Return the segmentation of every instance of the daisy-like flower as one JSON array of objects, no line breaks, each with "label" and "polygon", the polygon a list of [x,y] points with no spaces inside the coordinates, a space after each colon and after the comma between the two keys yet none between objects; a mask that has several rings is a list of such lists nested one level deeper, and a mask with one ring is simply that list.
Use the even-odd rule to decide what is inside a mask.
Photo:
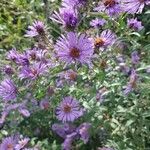
[{"label": "daisy-like flower", "polygon": [[7,101],[15,99],[17,95],[17,89],[13,81],[9,79],[6,79],[2,81],[0,85],[0,95],[3,99]]},{"label": "daisy-like flower", "polygon": [[1,145],[0,146],[0,150],[14,150],[17,143],[17,139],[13,136],[9,137],[7,137],[3,139]]},{"label": "daisy-like flower", "polygon": [[101,19],[95,18],[97,19],[93,19],[90,23],[90,27],[91,26],[95,28],[98,28],[104,26],[104,25],[106,22],[106,20],[105,19]]},{"label": "daisy-like flower", "polygon": [[134,31],[139,31],[143,29],[145,27],[142,26],[142,22],[137,20],[137,18],[134,19],[132,18],[130,19],[128,19],[127,22],[127,26],[131,29],[136,30]]},{"label": "daisy-like flower", "polygon": [[60,60],[65,62],[69,64],[69,63],[78,62],[82,64],[89,64],[91,63],[91,59],[93,55],[93,45],[92,43],[85,34],[82,34],[78,36],[78,34],[73,32],[69,32],[65,38],[63,35],[58,39],[56,44],[55,47],[56,52],[59,59]]},{"label": "daisy-like flower", "polygon": [[35,79],[39,76],[46,72],[47,70],[47,65],[46,65],[42,63],[36,63],[31,66],[26,66],[22,67],[21,71],[19,75],[20,79]]},{"label": "daisy-like flower", "polygon": [[18,59],[19,55],[16,49],[11,49],[7,54],[7,59],[12,60],[10,61],[16,62]]},{"label": "daisy-like flower", "polygon": [[60,120],[64,122],[72,122],[76,119],[83,115],[83,110],[80,106],[78,101],[75,99],[71,97],[65,97],[58,107],[57,107],[56,111],[56,115],[58,119],[59,120]]},{"label": "daisy-like flower", "polygon": [[33,26],[28,26],[28,30],[26,32],[25,36],[28,37],[35,37],[40,35],[41,36],[45,34],[45,28],[46,28],[43,22],[41,21],[34,21],[32,25]]},{"label": "daisy-like flower", "polygon": [[91,124],[89,123],[85,123],[81,124],[77,130],[80,136],[80,138],[84,141],[85,145],[89,140],[90,135],[89,134],[89,130],[91,126]]},{"label": "daisy-like flower", "polygon": [[46,99],[44,99],[40,101],[40,108],[44,110],[45,108],[45,110],[49,109],[50,105],[50,102]]},{"label": "daisy-like flower", "polygon": [[122,12],[121,8],[121,4],[120,0],[104,0],[99,2],[99,6],[94,9],[96,11],[101,12],[105,12],[107,15],[112,16],[117,16]]},{"label": "daisy-like flower", "polygon": [[20,114],[24,116],[25,117],[29,117],[30,116],[30,112],[25,108],[19,108],[18,110]]},{"label": "daisy-like flower", "polygon": [[111,46],[115,43],[117,38],[115,34],[110,30],[104,30],[99,37],[95,38],[94,44],[95,46],[95,48],[108,48],[106,47]]},{"label": "daisy-like flower", "polygon": [[56,13],[56,10],[50,19],[58,23],[63,25],[64,28],[65,26],[65,28],[70,30],[74,30],[77,25],[78,22],[77,11],[75,10],[71,7],[62,7],[64,8],[60,8],[58,13],[57,11]]},{"label": "daisy-like flower", "polygon": [[4,67],[3,71],[8,75],[12,75],[14,72],[13,68],[11,66],[8,65],[4,66]]},{"label": "daisy-like flower", "polygon": [[29,138],[26,138],[19,140],[17,145],[16,143],[15,150],[20,150],[24,148],[28,143],[30,139]]},{"label": "daisy-like flower", "polygon": [[130,14],[138,13],[142,13],[143,10],[145,5],[150,5],[150,1],[148,0],[122,0],[123,7],[124,11]]},{"label": "daisy-like flower", "polygon": [[68,136],[67,135],[71,134],[71,133],[75,132],[76,129],[75,126],[74,126],[70,124],[65,123],[67,124],[58,124],[56,123],[52,125],[52,130],[56,133],[61,137],[64,139]]},{"label": "daisy-like flower", "polygon": [[74,132],[68,135],[67,136],[62,145],[62,149],[65,150],[71,150],[72,149],[71,146],[72,148],[72,143],[77,134],[78,133]]}]

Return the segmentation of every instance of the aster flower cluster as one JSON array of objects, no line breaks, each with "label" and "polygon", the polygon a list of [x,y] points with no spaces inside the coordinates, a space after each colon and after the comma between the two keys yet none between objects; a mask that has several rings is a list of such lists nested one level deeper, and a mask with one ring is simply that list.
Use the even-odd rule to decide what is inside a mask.
[{"label": "aster flower cluster", "polygon": [[[137,126],[134,126],[138,121],[136,121],[140,114],[144,115],[143,120],[149,119],[145,111],[149,109],[146,105],[145,101],[141,102],[140,99],[146,99],[147,97],[142,95],[143,87],[138,85],[146,84],[145,81],[148,82],[150,70],[150,65],[146,66],[149,60],[142,61],[143,57],[147,57],[145,50],[148,46],[142,43],[147,43],[148,35],[145,30],[144,23],[139,15],[150,5],[149,0],[104,0],[100,1],[80,0],[62,0],[56,10],[51,11],[47,21],[36,20],[26,28],[24,37],[32,40],[34,44],[30,48],[29,44],[25,50],[13,48],[6,53],[6,58],[4,58],[4,62],[0,67],[2,74],[0,85],[0,128],[3,132],[0,135],[4,139],[0,139],[0,150],[25,150],[30,149],[34,150],[43,149],[64,149],[62,150],[81,149],[115,150],[122,149],[135,149],[134,142],[129,143],[133,138],[133,134],[146,139],[145,130],[148,128],[143,121],[140,130],[143,133],[136,133]],[[100,137],[100,129],[107,130],[109,136],[105,138]],[[6,138],[5,134],[7,130],[12,134]],[[142,149],[143,143],[137,149]],[[43,144],[48,143],[48,148]],[[133,130],[129,128],[133,125]],[[23,133],[18,135],[18,131]],[[143,110],[143,113],[137,111]],[[25,138],[21,135],[27,135]],[[48,22],[51,23],[50,28]],[[57,35],[54,34],[58,30]],[[122,141],[119,140],[122,136]],[[27,148],[34,146],[34,148]],[[129,138],[130,134],[132,138]]]}]

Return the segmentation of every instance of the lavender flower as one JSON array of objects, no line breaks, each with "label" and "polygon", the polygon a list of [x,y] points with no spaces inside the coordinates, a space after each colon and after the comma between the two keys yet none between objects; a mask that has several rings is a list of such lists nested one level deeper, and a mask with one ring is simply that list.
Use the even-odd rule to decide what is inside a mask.
[{"label": "lavender flower", "polygon": [[19,75],[20,79],[35,79],[39,76],[46,72],[47,70],[47,65],[46,65],[42,63],[37,63],[33,64],[34,65],[27,67],[29,66],[24,66],[21,70],[20,74]]},{"label": "lavender flower", "polygon": [[43,61],[44,62],[46,58],[47,50],[45,50],[39,49],[35,47],[35,48],[27,50],[26,53],[27,57],[32,60],[35,61]]},{"label": "lavender flower", "polygon": [[68,122],[70,121],[72,122],[76,119],[83,115],[83,111],[80,106],[78,101],[75,99],[71,97],[65,97],[58,107],[57,107],[56,111],[56,115],[59,121],[60,120],[64,122]]},{"label": "lavender flower", "polygon": [[18,51],[17,53],[16,49],[14,49],[10,50],[7,54],[7,59],[8,59],[12,61],[16,62],[19,56]]},{"label": "lavender flower", "polygon": [[6,137],[6,138],[2,140],[2,142],[0,146],[0,150],[14,150],[17,143],[17,139],[13,136],[9,137]]},{"label": "lavender flower", "polygon": [[93,19],[90,23],[90,26],[97,28],[104,26],[104,25],[106,22],[106,20],[105,19],[101,19],[95,18],[97,19]]},{"label": "lavender flower", "polygon": [[30,112],[25,108],[19,108],[18,110],[20,113],[21,114],[25,117],[29,117],[30,116]]},{"label": "lavender flower", "polygon": [[131,29],[136,30],[134,31],[139,31],[143,29],[144,27],[142,25],[141,21],[138,21],[136,17],[135,19],[131,18],[133,19],[128,19],[127,22],[127,26]]},{"label": "lavender flower", "polygon": [[68,64],[76,61],[81,63],[84,64],[89,64],[91,63],[91,59],[93,55],[93,47],[92,43],[87,37],[85,34],[81,34],[79,37],[76,33],[72,32],[69,32],[67,35],[67,37],[65,37],[62,35],[57,41],[55,48],[57,55],[60,60],[65,62],[68,63]]},{"label": "lavender flower", "polygon": [[124,11],[130,14],[138,13],[142,13],[143,10],[145,5],[150,5],[150,1],[148,0],[122,0],[123,7]]},{"label": "lavender flower", "polygon": [[140,60],[140,58],[137,51],[133,51],[135,52],[132,52],[131,56],[132,62],[132,64],[138,64]]},{"label": "lavender flower", "polygon": [[0,95],[3,99],[7,101],[15,99],[17,95],[17,90],[16,86],[15,86],[13,81],[9,79],[6,79],[2,81],[0,85]]},{"label": "lavender flower", "polygon": [[57,22],[58,23],[62,24],[64,28],[65,27],[67,29],[71,29],[71,30],[75,29],[76,25],[77,27],[78,20],[77,13],[73,8],[69,7],[65,8],[65,7],[62,8],[61,9],[60,7],[59,12],[57,12],[55,11],[52,17],[49,18],[52,19],[52,20]]},{"label": "lavender flower", "polygon": [[79,129],[77,129],[81,139],[83,140],[85,144],[89,141],[89,136],[90,138],[89,132],[89,128],[90,130],[91,124],[89,123],[85,123],[81,124],[78,128]]},{"label": "lavender flower", "polygon": [[72,143],[74,139],[74,138],[77,134],[78,133],[74,132],[68,135],[67,136],[63,144],[62,145],[63,150],[71,150]]},{"label": "lavender flower", "polygon": [[58,135],[64,139],[68,136],[67,135],[71,134],[71,133],[75,132],[76,129],[75,126],[74,126],[70,124],[65,123],[67,124],[58,124],[56,123],[52,125],[52,130],[58,134]]},{"label": "lavender flower", "polygon": [[113,16],[118,16],[122,11],[121,7],[121,3],[120,0],[103,0],[105,1],[100,1],[99,4],[100,5],[93,10],[100,12],[104,12],[108,15],[112,17]]},{"label": "lavender flower", "polygon": [[29,138],[26,138],[19,140],[17,145],[16,143],[15,150],[22,150],[28,143],[30,139]]},{"label": "lavender flower", "polygon": [[40,103],[40,107],[41,109],[45,109],[45,110],[49,108],[50,106],[50,104],[48,100],[44,99],[45,100],[41,100]]},{"label": "lavender flower", "polygon": [[26,35],[24,36],[29,37],[36,37],[40,35],[41,36],[45,34],[45,28],[46,28],[43,22],[39,21],[34,21],[32,25],[33,26],[28,26],[28,30],[26,31]]},{"label": "lavender flower", "polygon": [[8,75],[12,75],[14,72],[13,68],[11,66],[7,65],[6,65],[3,70],[4,70],[4,72]]},{"label": "lavender flower", "polygon": [[106,47],[111,46],[116,42],[116,38],[117,38],[115,34],[110,30],[104,30],[99,37],[96,38],[94,42],[95,47],[98,48],[102,47],[103,48],[108,48]]}]

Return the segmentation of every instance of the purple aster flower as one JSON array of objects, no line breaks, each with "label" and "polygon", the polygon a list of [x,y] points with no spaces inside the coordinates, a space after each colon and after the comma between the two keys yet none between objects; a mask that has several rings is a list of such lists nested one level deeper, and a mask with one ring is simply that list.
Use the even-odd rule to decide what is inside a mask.
[{"label": "purple aster flower", "polygon": [[64,28],[65,27],[67,29],[71,29],[71,30],[75,29],[75,26],[76,28],[78,22],[77,11],[70,7],[64,8],[65,7],[61,8],[60,7],[59,12],[57,12],[55,11],[52,17],[49,18],[52,19],[52,20],[57,22],[58,23],[62,24]]},{"label": "purple aster flower", "polygon": [[19,108],[18,110],[20,114],[21,114],[25,117],[29,117],[30,116],[30,112],[25,108]]},{"label": "purple aster flower", "polygon": [[140,58],[137,51],[133,51],[135,52],[132,52],[131,56],[132,62],[132,64],[138,64],[140,60]]},{"label": "purple aster flower", "polygon": [[68,135],[67,136],[65,140],[62,145],[63,150],[71,150],[72,144],[73,141],[77,134],[78,133],[74,132]]},{"label": "purple aster flower", "polygon": [[7,101],[15,99],[17,95],[17,90],[16,86],[15,86],[13,81],[9,79],[6,79],[2,81],[0,85],[0,95],[3,99]]},{"label": "purple aster flower", "polygon": [[142,25],[141,21],[138,21],[136,17],[135,19],[131,18],[133,19],[128,19],[127,22],[127,26],[131,29],[136,30],[134,31],[139,31],[143,29],[144,27]]},{"label": "purple aster flower", "polygon": [[126,87],[125,86],[124,94],[127,95],[131,92],[136,88],[137,76],[137,74],[135,70],[133,69],[132,68],[130,78],[128,83]]},{"label": "purple aster flower", "polygon": [[90,23],[90,26],[97,28],[104,26],[104,25],[106,22],[106,20],[105,19],[101,19],[95,18],[97,19],[93,19]]},{"label": "purple aster flower", "polygon": [[116,41],[117,38],[115,34],[110,30],[104,30],[101,34],[100,36],[95,39],[94,44],[96,48],[107,48],[108,46],[112,46]]},{"label": "purple aster flower", "polygon": [[89,136],[90,138],[89,131],[90,127],[91,129],[91,124],[89,123],[83,123],[77,128],[79,129],[77,129],[81,139],[83,140],[85,144],[89,141]]},{"label": "purple aster flower", "polygon": [[34,49],[30,49],[26,51],[26,56],[27,54],[28,58],[34,61],[44,61],[46,58],[47,50],[37,49],[39,48],[32,48]]},{"label": "purple aster flower", "polygon": [[39,21],[34,21],[32,25],[33,26],[28,26],[28,30],[26,31],[26,35],[24,36],[29,37],[35,37],[40,35],[41,36],[45,34],[45,28],[46,28],[43,22]]},{"label": "purple aster flower", "polygon": [[123,7],[124,11],[130,14],[138,13],[142,13],[143,10],[145,5],[150,5],[150,1],[148,0],[122,0]]},{"label": "purple aster flower", "polygon": [[14,49],[10,50],[7,54],[7,59],[8,59],[12,61],[16,62],[19,56],[18,51],[17,53],[16,49]]},{"label": "purple aster flower", "polygon": [[50,105],[49,101],[46,99],[42,100],[40,102],[40,108],[44,110],[45,108],[45,110],[48,109],[49,109]]},{"label": "purple aster flower", "polygon": [[58,134],[58,135],[64,139],[68,136],[67,135],[71,134],[71,133],[75,132],[76,128],[76,127],[70,124],[65,123],[67,124],[58,124],[56,123],[52,125],[52,130]]},{"label": "purple aster flower", "polygon": [[60,120],[64,122],[68,122],[70,121],[72,122],[76,119],[83,115],[83,110],[80,106],[78,101],[75,99],[71,97],[65,97],[58,107],[57,107],[56,111],[56,115],[59,121]]},{"label": "purple aster flower", "polygon": [[7,65],[3,67],[5,68],[3,69],[6,74],[8,75],[12,75],[14,72],[13,68],[11,66]]},{"label": "purple aster flower", "polygon": [[105,1],[100,1],[99,4],[100,5],[93,10],[100,12],[105,12],[107,15],[112,16],[118,16],[122,11],[121,7],[121,3],[120,0],[103,0]]},{"label": "purple aster flower", "polygon": [[17,139],[13,136],[9,137],[7,137],[3,139],[1,145],[0,146],[0,150],[14,150],[17,143]]},{"label": "purple aster flower", "polygon": [[93,47],[92,43],[85,34],[82,34],[78,36],[77,33],[71,32],[70,31],[67,35],[67,37],[65,37],[62,35],[57,41],[55,48],[57,55],[60,60],[65,62],[69,64],[75,61],[79,62],[83,64],[89,64],[91,63],[91,59],[93,55]]},{"label": "purple aster flower", "polygon": [[21,78],[19,79],[35,79],[39,76],[46,72],[47,70],[47,65],[46,65],[42,63],[36,63],[31,66],[26,66],[22,67],[19,77]]},{"label": "purple aster flower", "polygon": [[67,80],[73,81],[77,79],[77,72],[74,71],[70,69],[70,70],[65,71],[64,78]]},{"label": "purple aster flower", "polygon": [[22,150],[28,143],[30,139],[29,138],[26,138],[19,140],[17,145],[16,143],[15,150]]}]

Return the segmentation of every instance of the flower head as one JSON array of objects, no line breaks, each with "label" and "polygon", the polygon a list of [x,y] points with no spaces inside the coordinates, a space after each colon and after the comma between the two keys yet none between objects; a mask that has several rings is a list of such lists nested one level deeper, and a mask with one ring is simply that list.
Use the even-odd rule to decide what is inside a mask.
[{"label": "flower head", "polygon": [[73,32],[69,32],[66,37],[63,36],[58,39],[56,44],[55,48],[57,55],[60,60],[65,62],[67,63],[80,62],[82,64],[90,64],[92,56],[93,56],[93,47],[92,43],[87,37],[85,34],[82,34],[78,36],[77,34]]},{"label": "flower head", "polygon": [[96,48],[107,48],[108,46],[112,46],[116,41],[116,35],[110,30],[104,30],[99,37],[95,38],[94,44]]},{"label": "flower head", "polygon": [[50,104],[48,100],[46,99],[42,100],[40,102],[40,107],[41,109],[45,109],[45,110],[49,108],[50,106]]},{"label": "flower head", "polygon": [[22,148],[24,148],[28,143],[30,139],[29,138],[26,138],[19,140],[17,145],[16,143],[15,150],[22,150]]},{"label": "flower head", "polygon": [[75,99],[71,97],[65,97],[58,107],[57,107],[56,111],[56,115],[58,119],[64,122],[72,122],[76,119],[83,115],[83,110],[80,106],[78,101]]},{"label": "flower head", "polygon": [[123,7],[124,11],[130,14],[138,13],[142,13],[143,10],[145,5],[150,5],[150,1],[148,0],[122,0]]},{"label": "flower head", "polygon": [[128,19],[127,22],[127,26],[131,29],[136,30],[134,31],[139,31],[143,29],[143,27],[141,21],[138,21],[136,17],[135,19],[131,18],[133,19]]},{"label": "flower head", "polygon": [[26,35],[24,36],[29,37],[35,37],[40,35],[41,36],[45,34],[45,26],[43,22],[39,21],[34,21],[32,25],[33,26],[28,26],[28,30],[26,31]]},{"label": "flower head", "polygon": [[15,99],[17,95],[17,89],[12,80],[8,79],[6,79],[2,81],[0,85],[0,95],[3,99],[7,101]]},{"label": "flower head", "polygon": [[89,141],[89,136],[90,138],[89,132],[89,128],[90,130],[91,124],[89,123],[85,123],[81,124],[78,128],[79,129],[77,129],[81,139],[83,140],[85,144]]},{"label": "flower head", "polygon": [[11,66],[7,65],[3,67],[5,68],[3,69],[6,74],[8,75],[12,75],[14,72],[13,68]]},{"label": "flower head", "polygon": [[97,19],[93,19],[90,23],[90,26],[97,28],[104,26],[104,25],[106,22],[106,20],[105,19],[101,19],[95,18]]},{"label": "flower head", "polygon": [[17,143],[17,139],[13,136],[9,137],[7,137],[3,139],[1,145],[0,146],[0,150],[14,150]]},{"label": "flower head", "polygon": [[62,7],[64,8],[60,8],[59,11],[60,12],[57,12],[55,11],[52,17],[49,18],[56,22],[62,24],[64,28],[65,27],[67,29],[71,29],[71,30],[75,29],[76,25],[77,27],[78,20],[77,13],[73,8],[69,7],[65,8],[67,7]]},{"label": "flower head", "polygon": [[52,130],[58,134],[58,135],[64,139],[68,136],[67,135],[71,134],[71,133],[75,132],[76,129],[75,126],[74,126],[70,124],[65,123],[67,124],[58,124],[56,123],[52,125]]},{"label": "flower head", "polygon": [[117,16],[122,12],[121,7],[121,5],[120,0],[104,0],[100,2],[98,7],[97,7],[93,10],[100,12],[105,12],[107,15],[112,16]]},{"label": "flower head", "polygon": [[47,65],[46,65],[42,63],[36,63],[31,66],[26,66],[22,67],[19,77],[21,78],[19,79],[35,79],[39,76],[43,74],[43,73],[47,71]]}]

